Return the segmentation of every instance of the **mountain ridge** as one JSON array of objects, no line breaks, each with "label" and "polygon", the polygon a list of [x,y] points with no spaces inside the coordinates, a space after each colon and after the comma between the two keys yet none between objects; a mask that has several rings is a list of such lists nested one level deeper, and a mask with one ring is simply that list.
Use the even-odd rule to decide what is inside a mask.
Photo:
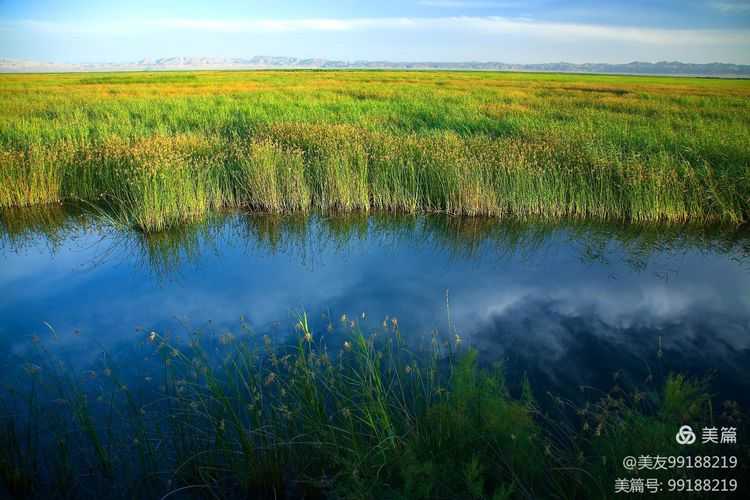
[{"label": "mountain ridge", "polygon": [[319,58],[302,58],[278,56],[255,56],[247,58],[200,57],[167,57],[152,59],[146,58],[135,62],[117,63],[86,63],[78,64],[6,59],[0,59],[0,72],[9,73],[40,72],[145,71],[176,70],[245,69],[372,69],[431,70],[514,71],[576,73],[660,75],[673,76],[750,77],[750,65],[726,63],[685,63],[677,61],[662,61],[652,62],[634,61],[622,64],[602,63],[577,63],[561,62],[521,64],[488,61],[456,62],[435,62],[425,61],[403,62],[362,60],[348,61]]}]

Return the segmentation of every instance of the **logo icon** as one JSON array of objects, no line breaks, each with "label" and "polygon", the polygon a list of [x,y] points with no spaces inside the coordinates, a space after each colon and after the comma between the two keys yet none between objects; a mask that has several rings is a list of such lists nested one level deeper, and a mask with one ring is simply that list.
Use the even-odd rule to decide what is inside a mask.
[{"label": "logo icon", "polygon": [[683,425],[679,430],[676,436],[676,442],[681,445],[689,445],[693,444],[696,440],[696,436],[692,428],[688,425]]}]

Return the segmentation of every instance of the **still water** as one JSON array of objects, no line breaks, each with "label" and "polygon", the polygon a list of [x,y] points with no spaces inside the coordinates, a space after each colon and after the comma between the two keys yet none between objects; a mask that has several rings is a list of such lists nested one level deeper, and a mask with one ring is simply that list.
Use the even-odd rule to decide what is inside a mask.
[{"label": "still water", "polygon": [[606,389],[617,383],[636,386],[670,371],[711,378],[717,396],[747,404],[750,391],[750,232],[736,228],[643,227],[594,224],[542,224],[431,216],[280,217],[265,215],[228,214],[168,233],[149,236],[100,224],[84,214],[58,208],[3,212],[0,230],[0,377],[15,372],[39,345],[65,360],[74,370],[84,370],[106,350],[138,372],[139,357],[125,354],[151,330],[176,338],[195,330],[241,335],[241,322],[257,332],[282,338],[294,335],[293,323],[305,311],[318,334],[343,316],[356,319],[363,331],[376,331],[396,317],[401,331],[417,345],[437,331],[478,349],[484,362],[502,362],[513,386],[525,376],[538,391],[570,395],[583,385]]}]

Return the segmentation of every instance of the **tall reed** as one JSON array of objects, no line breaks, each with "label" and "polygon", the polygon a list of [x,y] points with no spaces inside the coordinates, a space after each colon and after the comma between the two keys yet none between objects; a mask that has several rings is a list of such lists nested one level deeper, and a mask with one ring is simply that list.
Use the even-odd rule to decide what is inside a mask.
[{"label": "tall reed", "polygon": [[[142,332],[143,342],[132,354],[148,358],[134,369],[106,354],[86,373],[72,372],[41,348],[16,381],[3,393],[0,434],[0,492],[39,499],[54,493],[64,497],[154,497],[182,493],[204,496],[269,498],[323,496],[338,498],[608,498],[624,456],[636,456],[656,450],[663,454],[682,454],[673,436],[683,422],[720,422],[738,427],[740,417],[734,410],[714,415],[707,383],[670,375],[659,384],[627,391],[620,386],[581,404],[536,394],[527,380],[511,391],[501,368],[480,363],[477,351],[463,347],[460,337],[432,334],[421,349],[406,342],[396,318],[389,318],[365,335],[359,319],[326,317],[326,327],[318,330],[303,312],[292,339],[279,341],[257,336],[243,320],[240,334],[196,332],[183,342],[152,332]],[[718,454],[720,448],[697,444],[691,453]],[[686,477],[709,474],[711,470],[685,471]],[[663,481],[675,471],[651,471]],[[749,449],[744,445],[734,451],[744,458]]]}]

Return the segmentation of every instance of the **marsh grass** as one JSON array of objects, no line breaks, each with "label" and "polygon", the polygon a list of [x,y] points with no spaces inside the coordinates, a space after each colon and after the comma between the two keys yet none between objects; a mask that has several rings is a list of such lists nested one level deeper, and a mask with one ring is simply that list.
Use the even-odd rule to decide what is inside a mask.
[{"label": "marsh grass", "polygon": [[450,73],[348,72],[212,72],[191,74],[121,75],[83,79],[70,75],[3,75],[0,82],[6,105],[0,115],[0,206],[22,206],[78,200],[99,204],[124,223],[150,232],[197,220],[220,208],[241,208],[280,213],[317,209],[331,212],[376,210],[412,213],[423,211],[467,215],[591,219],[648,222],[740,223],[747,221],[750,189],[750,131],[747,82],[657,78]]},{"label": "marsh grass", "polygon": [[[368,328],[357,319],[328,317],[325,333],[314,331],[306,314],[300,314],[294,337],[281,343],[255,335],[243,319],[239,334],[197,331],[184,343],[153,332],[141,332],[143,341],[131,354],[153,360],[135,372],[106,354],[92,372],[74,373],[44,351],[25,367],[26,384],[14,384],[4,402],[0,480],[10,495],[46,498],[53,492],[61,497],[159,497],[176,493],[196,497],[310,498],[328,496],[336,498],[609,498],[614,479],[625,474],[618,468],[623,456],[653,452],[681,454],[673,443],[676,430],[684,422],[725,422],[741,426],[741,414],[714,415],[707,383],[672,375],[645,388],[615,388],[582,404],[551,397],[549,404],[542,403],[527,380],[514,392],[508,387],[502,366],[480,364],[477,352],[436,334],[425,338],[420,349],[406,344],[395,318],[386,319],[381,327]],[[690,451],[707,454],[712,449],[701,447]]]}]

